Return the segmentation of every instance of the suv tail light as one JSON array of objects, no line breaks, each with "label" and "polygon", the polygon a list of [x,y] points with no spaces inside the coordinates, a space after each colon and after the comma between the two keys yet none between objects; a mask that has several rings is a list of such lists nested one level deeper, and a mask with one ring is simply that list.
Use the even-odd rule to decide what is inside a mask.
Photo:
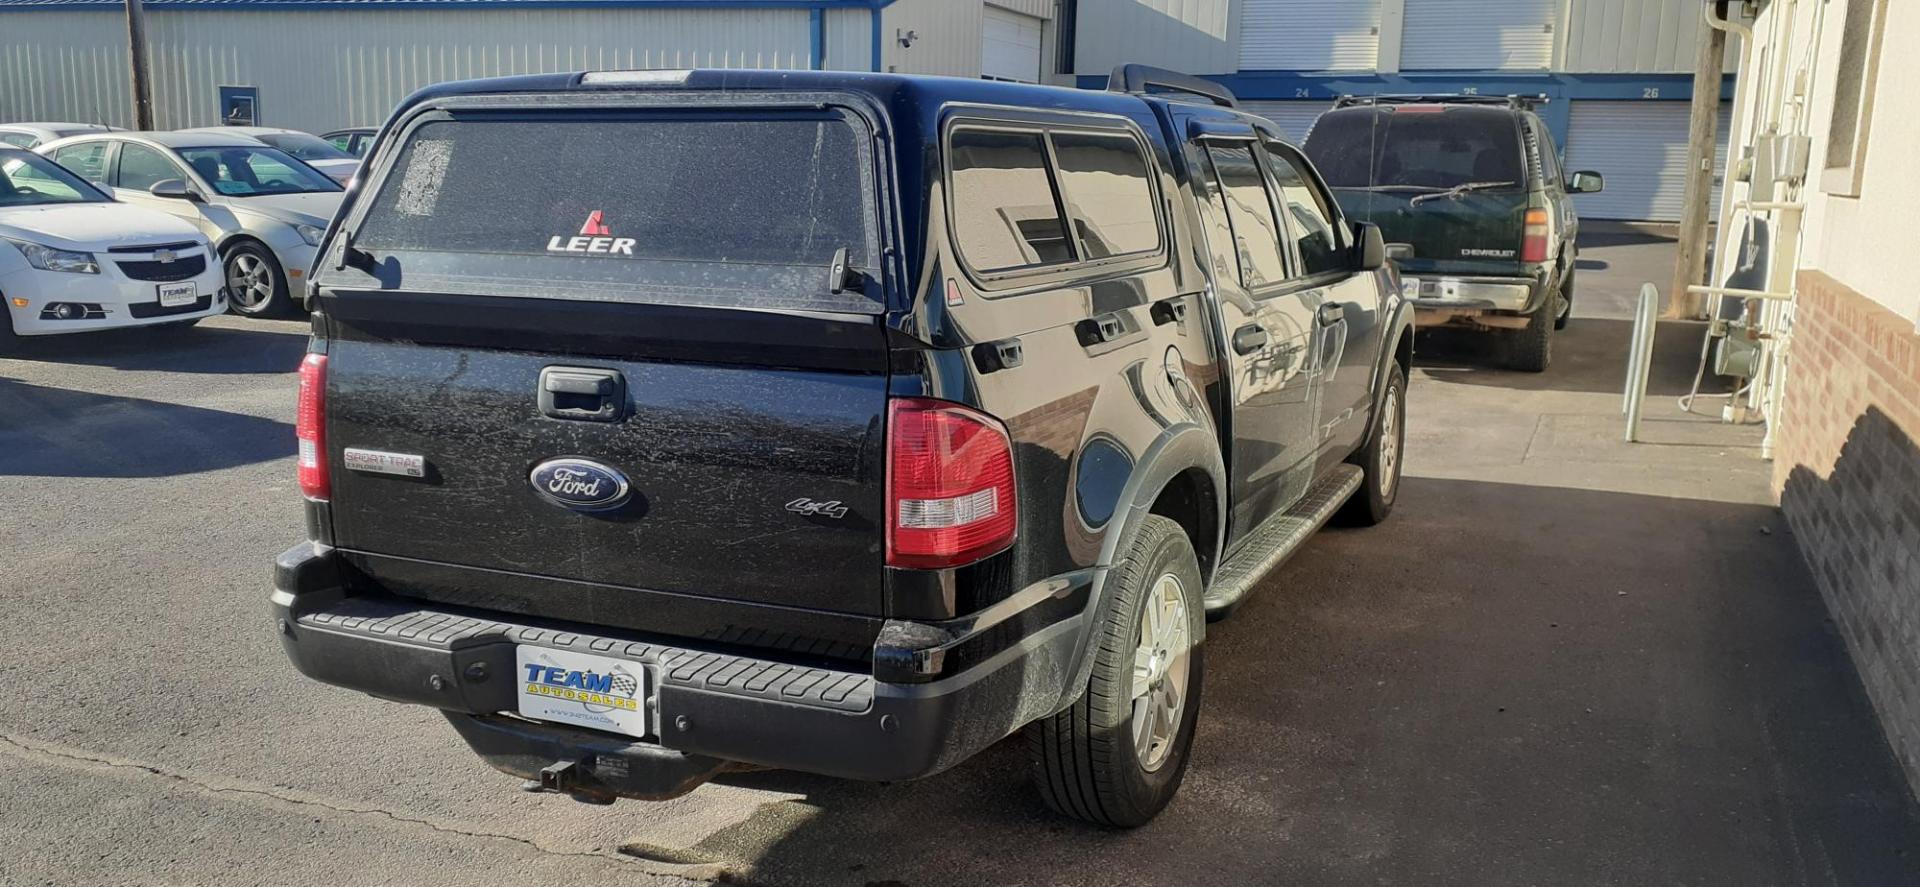
[{"label": "suv tail light", "polygon": [[1547,210],[1541,208],[1527,209],[1524,217],[1523,240],[1521,251],[1521,261],[1531,263],[1544,262],[1548,260],[1549,215]]},{"label": "suv tail light", "polygon": [[326,500],[331,492],[327,461],[323,421],[325,404],[326,354],[308,353],[300,366],[296,429],[298,445],[297,477],[303,495],[309,499]]},{"label": "suv tail light", "polygon": [[888,512],[886,564],[894,567],[939,568],[966,565],[1005,549],[1014,539],[1017,521],[1011,441],[1004,427],[994,418],[951,402],[905,397],[889,401],[887,494]]}]

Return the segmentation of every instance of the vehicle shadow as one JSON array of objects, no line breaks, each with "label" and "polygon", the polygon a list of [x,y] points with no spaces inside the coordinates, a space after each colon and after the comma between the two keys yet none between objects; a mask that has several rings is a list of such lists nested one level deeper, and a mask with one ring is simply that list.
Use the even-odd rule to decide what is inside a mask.
[{"label": "vehicle shadow", "polygon": [[1231,619],[1209,626],[1205,706],[1182,793],[1154,824],[1127,833],[1093,828],[1054,817],[1027,786],[1025,746],[1016,736],[950,771],[912,784],[867,785],[782,773],[735,774],[727,782],[801,796],[773,802],[682,852],[679,859],[736,866],[736,882],[763,885],[1193,884],[1904,883],[1920,850],[1920,812],[1879,729],[1852,665],[1777,511],[1766,506],[1495,483],[1407,478],[1395,518],[1375,529],[1326,531],[1280,571]]},{"label": "vehicle shadow", "polygon": [[1583,248],[1593,248],[1677,243],[1677,234],[1633,225],[1626,225],[1601,221],[1589,221],[1583,223],[1578,236],[1578,245]]},{"label": "vehicle shadow", "polygon": [[264,374],[297,372],[308,337],[304,327],[278,324],[242,328],[202,325],[187,329],[135,328],[22,339],[16,352],[6,355],[10,358],[40,362],[88,365],[131,371],[155,371],[197,374]]},{"label": "vehicle shadow", "polygon": [[[1567,329],[1554,334],[1552,363],[1544,373],[1527,373],[1500,368],[1494,338],[1485,333],[1439,328],[1420,331],[1415,345],[1415,363],[1433,381],[1519,390],[1607,393],[1623,393],[1633,324],[1628,320],[1575,317]],[[1685,395],[1690,389],[1706,324],[1687,321],[1659,322],[1647,394],[1665,397]],[[1724,392],[1727,380],[1708,372],[1701,383],[1703,392]]]},{"label": "vehicle shadow", "polygon": [[295,450],[294,428],[286,422],[225,411],[36,385],[0,377],[0,476],[132,478],[167,477],[216,470],[291,456]]}]

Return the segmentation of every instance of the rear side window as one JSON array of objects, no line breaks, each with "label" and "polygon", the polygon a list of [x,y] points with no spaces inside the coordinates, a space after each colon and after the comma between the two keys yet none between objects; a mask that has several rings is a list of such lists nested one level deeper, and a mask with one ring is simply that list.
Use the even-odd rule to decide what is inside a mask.
[{"label": "rear side window", "polygon": [[1126,135],[1113,136],[1067,132],[1052,135],[1062,186],[1072,220],[1089,259],[1101,259],[1124,255],[1151,252],[1160,246],[1160,233],[1145,159],[1138,142]]},{"label": "rear side window", "polygon": [[1280,248],[1281,229],[1272,211],[1265,182],[1249,144],[1229,145],[1209,145],[1208,151],[1217,173],[1237,249],[1243,282],[1250,289],[1282,282],[1287,276]]},{"label": "rear side window", "polygon": [[392,254],[418,271],[458,276],[488,294],[535,295],[584,290],[592,298],[730,307],[788,307],[871,312],[885,302],[877,282],[830,294],[827,269],[842,248],[856,270],[878,279],[873,177],[864,124],[839,111],[755,111],[643,113],[622,120],[587,116],[429,121],[413,130],[355,234],[355,246],[377,256]]},{"label": "rear side window", "polygon": [[96,141],[67,146],[59,149],[53,153],[53,158],[56,162],[89,181],[105,181],[105,163],[110,143],[103,141]]},{"label": "rear side window", "polygon": [[954,238],[967,262],[980,271],[995,272],[1073,261],[1074,255],[1049,174],[1043,135],[1036,132],[1004,132],[962,128],[951,134],[950,153]]},{"label": "rear side window", "polygon": [[0,133],[0,143],[23,148],[32,148],[38,140],[34,136],[22,133]]},{"label": "rear side window", "polygon": [[1306,153],[1331,187],[1424,190],[1448,189],[1464,184],[1522,186],[1526,176],[1515,118],[1509,111],[1483,108],[1448,108],[1414,105],[1394,108],[1335,112],[1320,117],[1305,145]]}]

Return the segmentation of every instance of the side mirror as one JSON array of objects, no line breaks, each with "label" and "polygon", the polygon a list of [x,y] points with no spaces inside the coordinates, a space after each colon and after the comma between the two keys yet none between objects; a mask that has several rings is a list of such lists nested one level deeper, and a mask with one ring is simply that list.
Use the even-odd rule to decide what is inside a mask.
[{"label": "side mirror", "polygon": [[177,199],[198,202],[204,201],[204,195],[189,185],[183,179],[174,178],[159,181],[154,183],[149,190],[150,194],[156,197],[170,199]]},{"label": "side mirror", "polygon": [[1593,171],[1577,171],[1572,174],[1568,188],[1571,193],[1596,193],[1604,190],[1604,177],[1600,173]]},{"label": "side mirror", "polygon": [[1386,252],[1388,259],[1396,262],[1416,258],[1416,252],[1413,244],[1400,242],[1386,244]]},{"label": "side mirror", "polygon": [[1373,223],[1362,222],[1354,224],[1357,246],[1357,271],[1373,271],[1385,267],[1388,257],[1386,246],[1379,227]]}]

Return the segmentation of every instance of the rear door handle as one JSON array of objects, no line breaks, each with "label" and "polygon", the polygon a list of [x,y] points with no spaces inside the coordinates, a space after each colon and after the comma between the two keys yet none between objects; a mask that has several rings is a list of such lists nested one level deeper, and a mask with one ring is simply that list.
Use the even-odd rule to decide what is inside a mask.
[{"label": "rear door handle", "polygon": [[1322,302],[1318,309],[1318,318],[1320,323],[1325,326],[1331,326],[1340,322],[1345,319],[1345,307],[1343,302]]},{"label": "rear door handle", "polygon": [[577,367],[549,366],[541,370],[537,396],[541,413],[551,418],[582,421],[615,422],[624,417],[626,399],[624,377],[616,370]]},{"label": "rear door handle", "polygon": [[1256,324],[1249,324],[1238,329],[1233,333],[1232,346],[1237,354],[1246,355],[1264,348],[1270,342],[1270,335],[1264,328]]}]

